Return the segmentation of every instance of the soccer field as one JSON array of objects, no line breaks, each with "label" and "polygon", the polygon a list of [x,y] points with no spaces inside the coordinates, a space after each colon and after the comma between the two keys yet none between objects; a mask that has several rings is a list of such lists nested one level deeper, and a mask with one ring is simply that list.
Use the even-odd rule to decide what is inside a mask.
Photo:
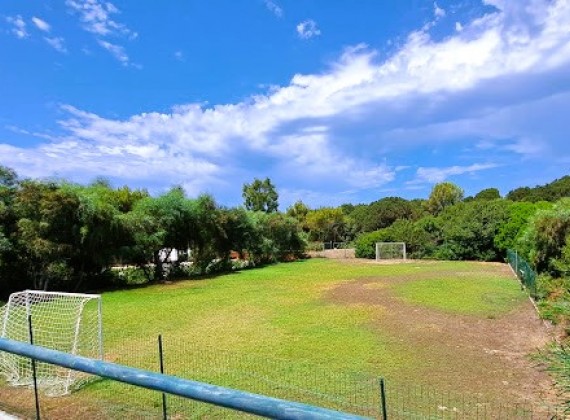
[{"label": "soccer field", "polygon": [[[238,272],[207,279],[183,281],[102,294],[105,354],[108,360],[153,370],[158,369],[156,339],[158,334],[164,335],[166,372],[210,382],[343,409],[342,399],[354,402],[354,406],[377,403],[376,378],[386,377],[387,385],[410,391],[412,385],[425,387],[438,395],[450,392],[512,404],[527,400],[539,402],[552,392],[549,376],[535,367],[529,356],[548,341],[547,333],[528,299],[506,265],[490,263],[411,261],[405,263],[379,264],[373,261],[313,259]],[[63,410],[54,400],[43,399],[45,410],[53,409],[61,418],[74,407],[125,416],[117,407],[144,404],[150,411],[159,409],[159,394],[134,390],[126,392],[126,386],[100,380],[66,399],[67,409]],[[216,416],[205,411],[207,417]]]}]

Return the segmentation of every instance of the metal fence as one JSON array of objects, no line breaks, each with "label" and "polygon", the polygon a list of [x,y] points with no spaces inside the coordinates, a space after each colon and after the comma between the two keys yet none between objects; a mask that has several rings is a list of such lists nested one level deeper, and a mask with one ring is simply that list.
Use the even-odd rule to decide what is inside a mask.
[{"label": "metal fence", "polygon": [[[442,390],[428,385],[420,386],[402,383],[389,379],[384,382],[384,395],[381,388],[381,380],[376,375],[338,371],[314,364],[246,354],[212,348],[197,348],[182,339],[165,337],[163,364],[166,374],[233,389],[374,418],[405,419],[551,419],[564,418],[563,409],[522,402],[510,402],[506,399],[495,401],[482,395],[472,395]],[[42,419],[88,418],[163,418],[163,393],[95,376],[88,385],[68,396],[53,399],[40,393]],[[129,339],[116,353],[107,355],[107,359],[116,363],[155,372],[159,370],[158,342],[154,339]],[[217,406],[168,394],[165,398],[167,417],[173,419],[198,418],[243,418],[249,415]],[[0,407],[26,418],[35,418],[34,397],[32,390],[2,386],[0,390]]]},{"label": "metal fence", "polygon": [[310,242],[305,253],[312,257],[336,259],[351,259],[355,258],[355,250],[352,243],[348,242],[335,242],[330,241],[326,242]]},{"label": "metal fence", "polygon": [[531,297],[535,300],[538,298],[536,279],[536,274],[530,265],[525,259],[518,255],[518,251],[509,249],[507,251],[507,260],[509,264],[517,276],[520,280],[523,286],[528,290]]},{"label": "metal fence", "polygon": [[[306,404],[299,403],[192,380],[184,379],[178,377],[104,361],[74,355],[18,341],[0,338],[0,350],[32,361],[34,376],[33,385],[35,397],[35,416],[38,420],[46,417],[41,411],[38,395],[38,383],[35,372],[35,362],[43,362],[112,380],[117,383],[123,383],[136,386],[148,390],[159,391],[161,396],[161,417],[165,419],[169,417],[166,402],[166,393],[235,410],[241,412],[265,417],[281,419],[329,419],[362,420],[363,417]],[[137,417],[144,416],[152,404],[144,404],[136,411]],[[72,413],[72,418],[86,417],[84,410]],[[182,418],[193,417],[195,413],[185,412]],[[59,406],[65,406],[67,401],[61,400]],[[100,418],[103,413],[99,412],[96,416]],[[170,418],[180,418],[171,414]],[[124,412],[118,416],[124,418]],[[65,418],[60,414],[56,418]]]}]

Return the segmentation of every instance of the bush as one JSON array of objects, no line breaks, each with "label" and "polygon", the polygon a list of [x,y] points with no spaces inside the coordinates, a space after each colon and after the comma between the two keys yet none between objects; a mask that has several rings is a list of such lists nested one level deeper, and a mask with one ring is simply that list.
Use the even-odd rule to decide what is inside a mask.
[{"label": "bush", "polygon": [[[126,266],[128,267],[114,267],[107,271],[110,273],[112,279],[112,283],[116,285],[139,285],[144,284],[150,282],[147,276],[142,268],[138,267]],[[151,274],[154,271],[150,270]]]},{"label": "bush", "polygon": [[380,230],[363,234],[358,237],[355,241],[355,256],[358,258],[365,258],[374,259],[376,254],[375,245],[378,242],[385,242],[393,240],[390,235],[389,229],[382,229]]},{"label": "bush", "polygon": [[491,201],[474,201],[467,203],[460,203],[445,209],[438,218],[441,229],[441,247],[436,250],[435,257],[452,260],[468,260],[497,261],[501,259],[501,252],[496,246],[494,240],[499,230],[500,226],[504,224],[508,216],[507,210],[509,205],[505,200],[495,200]]},{"label": "bush", "polygon": [[545,274],[540,274],[537,279],[537,287],[538,297],[540,301],[539,306],[542,318],[549,320],[555,324],[561,324],[565,328],[567,333],[570,333],[570,277],[560,278],[553,278],[549,275]]},{"label": "bush", "polygon": [[552,209],[537,211],[534,216],[530,219],[529,226],[521,237],[517,244],[518,251],[530,261],[538,273],[546,273],[556,277],[564,276],[570,269],[570,198],[560,200]]}]

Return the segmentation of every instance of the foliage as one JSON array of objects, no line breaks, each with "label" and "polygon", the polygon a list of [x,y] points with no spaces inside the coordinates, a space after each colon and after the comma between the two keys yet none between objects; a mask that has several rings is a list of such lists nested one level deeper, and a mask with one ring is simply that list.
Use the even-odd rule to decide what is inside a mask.
[{"label": "foliage", "polygon": [[474,196],[474,200],[491,200],[500,199],[501,197],[499,190],[496,188],[488,188],[483,190],[482,190]]},{"label": "foliage", "polygon": [[362,234],[355,240],[357,257],[374,258],[375,254],[375,242],[387,241],[406,242],[408,253],[412,258],[432,258],[456,260],[468,259],[490,261],[500,259],[501,255],[500,249],[495,246],[494,241],[498,231],[507,219],[508,202],[501,200],[475,201],[448,206],[439,216],[425,216],[417,221],[405,220],[398,220],[389,227],[369,234]]},{"label": "foliage", "polygon": [[520,187],[513,190],[507,194],[506,198],[513,201],[524,201],[531,202],[546,201],[553,202],[565,197],[570,197],[570,176],[567,175],[559,179],[554,180],[553,182],[531,188],[529,187]]},{"label": "foliage", "polygon": [[357,237],[355,241],[355,256],[358,258],[365,258],[374,259],[376,254],[375,251],[375,247],[377,242],[385,242],[394,241],[395,239],[391,236],[391,232],[387,229],[383,229],[372,232],[364,233]]},{"label": "foliage", "polygon": [[506,250],[515,248],[517,241],[523,233],[531,216],[533,216],[537,210],[550,208],[552,204],[545,202],[530,203],[528,202],[516,202],[508,205],[508,213],[507,220],[502,224],[500,226],[494,240],[495,246],[502,252],[506,252]]},{"label": "foliage", "polygon": [[463,190],[458,186],[450,182],[443,182],[435,185],[431,192],[426,205],[429,212],[434,215],[440,214],[445,208],[453,205],[459,202],[463,199]]},{"label": "foliage", "polygon": [[528,227],[518,242],[519,250],[527,257],[538,273],[546,273],[555,277],[559,277],[570,272],[570,198],[565,198],[556,203],[551,209],[538,210],[530,220]]},{"label": "foliage", "polygon": [[304,229],[309,230],[309,229],[306,223],[307,216],[310,210],[308,206],[304,204],[300,199],[288,208],[286,212],[287,216],[295,218],[298,222]]},{"label": "foliage", "polygon": [[414,220],[420,217],[422,212],[421,202],[415,201],[409,201],[399,197],[387,197],[374,202],[367,206],[364,205],[356,206],[352,211],[349,218],[353,231],[357,233],[364,232],[368,232],[388,227],[398,220],[406,219],[409,220]]},{"label": "foliage", "polygon": [[324,207],[318,209],[309,211],[306,217],[306,225],[310,232],[310,240],[317,241],[327,241],[340,242],[345,240],[347,229],[345,217],[341,209],[339,208]]},{"label": "foliage", "polygon": [[[221,209],[209,195],[202,195],[194,199],[187,198],[179,186],[157,197],[152,197],[144,190],[132,190],[127,187],[114,189],[107,180],[101,178],[86,186],[60,182],[28,180],[20,181],[14,171],[0,166],[0,294],[5,297],[12,291],[28,288],[53,289],[73,291],[104,287],[113,283],[140,283],[142,272],[147,282],[183,275],[198,275],[231,270],[235,267],[230,262],[230,251],[236,251],[253,264],[301,256],[307,241],[296,219],[277,213],[252,212],[244,209]],[[192,258],[191,268],[179,265],[181,261],[170,262],[169,257],[173,250],[186,252],[190,249]],[[131,264],[139,268],[117,274],[110,269],[113,265]]]},{"label": "foliage", "polygon": [[[552,373],[558,386],[564,391],[566,396],[570,395],[570,350],[568,343],[564,344],[557,344],[553,344],[553,345],[539,356],[539,360],[546,363],[548,367],[548,371]],[[570,414],[570,400],[567,396],[565,403],[565,414]]]},{"label": "foliage", "polygon": [[386,230],[392,241],[402,242],[406,242],[406,248],[407,256],[411,258],[424,258],[432,256],[436,245],[436,241],[433,234],[427,229],[426,219],[421,219],[421,221],[401,220],[397,221],[388,228]]},{"label": "foliage", "polygon": [[276,213],[255,212],[251,214],[255,231],[256,238],[248,251],[251,255],[252,259],[255,263],[264,263],[273,262],[289,258],[291,256],[298,257],[304,252],[306,245],[306,239],[296,220],[290,217]]},{"label": "foliage", "polygon": [[269,213],[278,211],[278,194],[274,186],[269,178],[262,180],[256,178],[251,184],[243,184],[242,195],[244,199],[244,204],[247,209],[253,211],[260,211]]},{"label": "foliage", "polygon": [[495,245],[494,240],[497,233],[508,217],[507,213],[508,203],[502,200],[494,200],[492,201],[474,201],[467,203],[462,203],[446,208],[439,217],[440,235],[440,245],[435,252],[436,258],[455,260],[469,260],[498,261],[503,255]]},{"label": "foliage", "polygon": [[566,328],[566,332],[570,334],[570,277],[554,278],[546,274],[542,274],[538,276],[537,286],[539,299],[539,307],[542,317],[549,320],[555,324],[561,324]]}]

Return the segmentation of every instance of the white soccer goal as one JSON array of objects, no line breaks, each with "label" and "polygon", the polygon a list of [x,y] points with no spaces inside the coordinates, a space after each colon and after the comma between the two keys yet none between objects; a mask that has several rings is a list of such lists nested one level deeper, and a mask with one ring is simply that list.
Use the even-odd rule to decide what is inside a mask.
[{"label": "white soccer goal", "polygon": [[399,259],[406,260],[407,256],[406,253],[406,244],[403,242],[377,242],[376,245],[376,261],[388,259]]},{"label": "white soccer goal", "polygon": [[[92,358],[103,359],[102,334],[101,301],[100,295],[51,292],[27,290],[11,294],[8,303],[0,309],[0,319],[1,337],[29,343],[30,339],[28,316],[31,316],[33,344],[72,354]],[[37,384],[48,396],[59,396],[67,394],[90,378],[88,374],[41,362],[36,362]],[[0,351],[0,371],[11,385],[29,386],[33,383],[31,361],[27,358]]]}]

